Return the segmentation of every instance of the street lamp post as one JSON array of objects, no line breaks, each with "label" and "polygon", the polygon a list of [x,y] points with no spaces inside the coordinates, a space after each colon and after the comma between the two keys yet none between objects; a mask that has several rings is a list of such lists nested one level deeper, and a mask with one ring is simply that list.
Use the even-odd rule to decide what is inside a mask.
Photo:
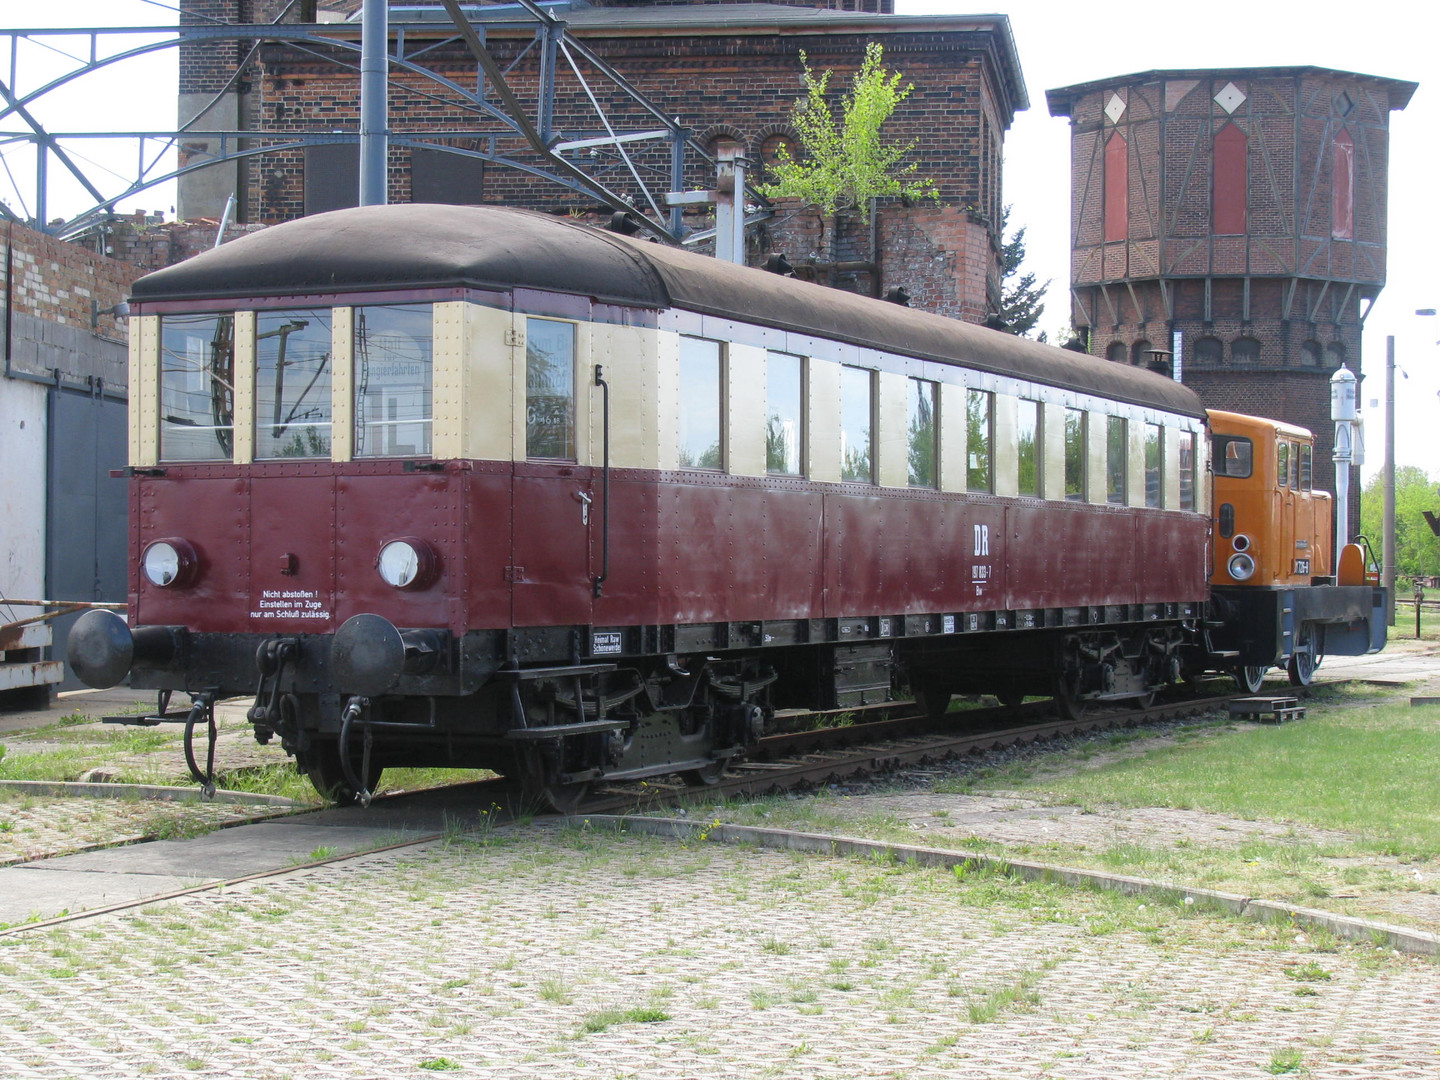
[{"label": "street lamp post", "polygon": [[1351,464],[1353,460],[1354,427],[1357,417],[1357,377],[1343,365],[1331,376],[1331,415],[1335,425],[1333,457],[1335,465],[1336,499],[1336,537],[1334,563],[1338,570],[1339,553],[1350,540],[1349,517],[1349,492]]}]

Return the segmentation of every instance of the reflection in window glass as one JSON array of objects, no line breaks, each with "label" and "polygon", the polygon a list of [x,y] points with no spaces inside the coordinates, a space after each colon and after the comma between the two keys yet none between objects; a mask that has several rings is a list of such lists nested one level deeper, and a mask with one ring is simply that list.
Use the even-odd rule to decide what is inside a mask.
[{"label": "reflection in window glass", "polygon": [[1163,503],[1163,441],[1162,430],[1158,424],[1146,423],[1144,427],[1144,453],[1145,503],[1147,507],[1161,507]]},{"label": "reflection in window glass", "polygon": [[575,460],[575,327],[572,323],[526,318],[526,453],[529,458]]},{"label": "reflection in window glass", "polygon": [[938,449],[937,430],[938,383],[910,378],[908,387],[909,485],[913,487],[934,488],[938,486]]},{"label": "reflection in window glass", "polygon": [[799,356],[770,351],[767,362],[767,471],[775,474],[800,475],[802,471],[801,455],[804,433],[802,420],[803,392],[803,363]]},{"label": "reflection in window glass", "polygon": [[1299,444],[1292,444],[1290,452],[1289,475],[1289,486],[1297,491],[1300,487],[1300,467],[1301,448]]},{"label": "reflection in window glass", "polygon": [[967,391],[967,490],[989,492],[993,490],[993,395],[990,391],[972,390]]},{"label": "reflection in window glass", "polygon": [[1214,437],[1212,452],[1212,467],[1215,475],[1237,478],[1247,478],[1251,476],[1253,465],[1253,445],[1250,439],[1243,437],[1218,435]]},{"label": "reflection in window glass", "polygon": [[1018,493],[1023,496],[1039,496],[1041,480],[1041,452],[1042,446],[1040,405],[1035,401],[1022,399],[1018,401],[1017,440],[1019,475]]},{"label": "reflection in window glass", "polygon": [[354,457],[428,456],[432,453],[433,383],[433,329],[431,304],[356,307],[354,311],[354,356],[355,380]]},{"label": "reflection in window glass", "polygon": [[1107,502],[1115,504],[1124,504],[1126,500],[1126,471],[1128,452],[1128,442],[1127,421],[1122,417],[1111,416],[1107,418],[1107,469],[1106,488]]},{"label": "reflection in window glass", "polygon": [[1307,444],[1300,447],[1300,485],[1302,490],[1308,491],[1312,490],[1313,474],[1313,447]]},{"label": "reflection in window glass", "polygon": [[331,314],[329,309],[264,310],[257,314],[255,392],[255,459],[329,457],[331,437]]},{"label": "reflection in window glass", "polygon": [[1085,487],[1086,465],[1088,460],[1086,415],[1083,410],[1067,408],[1065,412],[1065,498],[1070,501],[1083,501],[1085,497]]},{"label": "reflection in window glass", "polygon": [[1277,442],[1277,482],[1280,487],[1289,487],[1289,479],[1290,445],[1284,440]]},{"label": "reflection in window glass", "polygon": [[160,391],[160,461],[198,461],[231,460],[233,445],[233,315],[226,314],[167,315],[161,320]]},{"label": "reflection in window glass", "polygon": [[721,433],[722,401],[722,368],[720,342],[682,336],[680,350],[679,466],[683,468],[719,470],[723,468]]},{"label": "reflection in window glass", "polygon": [[867,369],[845,366],[842,370],[841,399],[841,480],[873,484],[873,373]]},{"label": "reflection in window glass", "polygon": [[1179,476],[1179,508],[1183,510],[1196,510],[1195,493],[1195,457],[1196,437],[1194,432],[1182,432],[1178,434],[1177,460]]}]

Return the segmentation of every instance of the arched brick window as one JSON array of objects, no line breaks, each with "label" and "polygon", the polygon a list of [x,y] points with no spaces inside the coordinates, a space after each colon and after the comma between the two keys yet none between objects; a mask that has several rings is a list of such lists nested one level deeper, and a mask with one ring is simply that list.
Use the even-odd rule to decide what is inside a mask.
[{"label": "arched brick window", "polygon": [[1128,362],[1129,352],[1128,346],[1122,341],[1114,341],[1107,347],[1106,359],[1113,362],[1124,363]]},{"label": "arched brick window", "polygon": [[1326,346],[1326,358],[1329,365],[1334,367],[1338,367],[1345,363],[1347,353],[1345,345],[1341,342],[1337,341],[1333,341]]},{"label": "arched brick window", "polygon": [[1319,366],[1322,360],[1323,349],[1319,342],[1314,340],[1307,340],[1301,344],[1300,359],[1301,365],[1314,366]]},{"label": "arched brick window", "polygon": [[1105,146],[1104,167],[1104,189],[1105,195],[1104,218],[1104,238],[1106,242],[1127,240],[1128,234],[1128,158],[1126,140],[1118,131],[1113,131]]},{"label": "arched brick window", "polygon": [[1258,340],[1248,337],[1243,337],[1235,340],[1231,346],[1231,359],[1237,363],[1257,363],[1261,357],[1261,346]]},{"label": "arched brick window", "polygon": [[1130,358],[1130,363],[1135,366],[1145,367],[1150,360],[1148,353],[1153,347],[1148,340],[1140,339],[1131,345]]},{"label": "arched brick window", "polygon": [[1201,364],[1221,364],[1223,360],[1223,344],[1219,339],[1212,337],[1203,337],[1196,340],[1194,344],[1194,362]]},{"label": "arched brick window", "polygon": [[770,133],[762,138],[759,145],[759,156],[761,168],[768,173],[781,159],[782,148],[791,160],[798,160],[801,152],[797,138],[790,132],[779,131]]},{"label": "arched brick window", "polygon": [[1341,128],[1332,142],[1332,237],[1336,239],[1354,239],[1354,142],[1347,130]]},{"label": "arched brick window", "polygon": [[1212,233],[1226,235],[1246,233],[1247,224],[1247,137],[1234,122],[1228,122],[1215,134],[1213,143],[1214,171]]}]

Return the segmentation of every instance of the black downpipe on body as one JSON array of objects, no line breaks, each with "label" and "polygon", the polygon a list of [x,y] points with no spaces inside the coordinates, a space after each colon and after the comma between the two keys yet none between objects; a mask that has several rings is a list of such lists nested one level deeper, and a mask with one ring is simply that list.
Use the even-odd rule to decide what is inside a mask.
[{"label": "black downpipe on body", "polygon": [[604,584],[608,577],[609,559],[609,531],[610,461],[610,386],[604,379],[602,365],[596,365],[594,372],[594,384],[604,389],[603,412],[603,444],[602,489],[602,562],[601,573],[594,578],[594,594],[596,598],[603,596]]}]

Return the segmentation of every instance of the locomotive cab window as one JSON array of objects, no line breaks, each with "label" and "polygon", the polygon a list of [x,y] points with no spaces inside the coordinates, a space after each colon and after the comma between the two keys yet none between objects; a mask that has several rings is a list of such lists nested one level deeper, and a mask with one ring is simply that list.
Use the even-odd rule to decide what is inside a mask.
[{"label": "locomotive cab window", "polygon": [[233,447],[234,365],[234,317],[228,314],[166,315],[161,321],[160,346],[160,410],[159,457],[161,461],[230,461]]},{"label": "locomotive cab window", "polygon": [[937,419],[939,387],[935,382],[911,378],[908,387],[908,482],[911,487],[934,488],[938,486],[938,428]]},{"label": "locomotive cab window", "polygon": [[690,337],[681,337],[680,349],[678,435],[679,439],[679,467],[687,469],[719,470],[724,468],[722,440],[722,387],[724,383],[722,348],[720,342]]},{"label": "locomotive cab window", "polygon": [[971,389],[967,393],[967,490],[978,492],[993,492],[994,406],[994,396],[991,392]]},{"label": "locomotive cab window", "polygon": [[255,459],[302,458],[326,458],[330,457],[332,346],[330,309],[261,310],[256,316],[255,355]]},{"label": "locomotive cab window", "polygon": [[874,373],[868,369],[846,366],[841,367],[841,479],[848,482],[874,483]]},{"label": "locomotive cab window", "polygon": [[1290,448],[1289,475],[1289,486],[1294,490],[1300,490],[1301,448],[1299,444],[1292,444]]},{"label": "locomotive cab window", "polygon": [[1290,469],[1290,444],[1282,440],[1277,443],[1277,482],[1280,487],[1290,487],[1289,475]]},{"label": "locomotive cab window", "polygon": [[804,444],[803,405],[803,389],[804,367],[802,358],[793,354],[770,352],[767,358],[767,407],[766,452],[767,471],[773,475],[802,475],[801,448]]},{"label": "locomotive cab window", "polygon": [[356,307],[354,311],[354,456],[359,457],[429,456],[432,452],[433,388],[433,329],[431,304]]},{"label": "locomotive cab window", "polygon": [[575,461],[576,374],[575,324],[527,317],[525,338],[526,356],[526,453],[529,458]]},{"label": "locomotive cab window", "polygon": [[1065,498],[1069,501],[1083,502],[1086,498],[1085,485],[1087,455],[1087,424],[1085,411],[1068,407],[1065,411],[1064,424]]},{"label": "locomotive cab window", "polygon": [[1215,435],[1212,451],[1213,470],[1215,475],[1234,478],[1249,478],[1253,470],[1253,444],[1251,439],[1237,436]]},{"label": "locomotive cab window", "polygon": [[1126,478],[1128,463],[1128,425],[1124,417],[1108,416],[1106,434],[1106,499],[1107,503],[1123,505],[1126,501]]},{"label": "locomotive cab window", "polygon": [[1039,402],[1028,399],[1020,399],[1017,404],[1018,495],[1037,497],[1041,494],[1041,466],[1043,447],[1040,406]]},{"label": "locomotive cab window", "polygon": [[1301,489],[1305,491],[1312,491],[1313,473],[1313,447],[1308,444],[1302,444],[1299,449],[1300,472],[1299,476]]}]

